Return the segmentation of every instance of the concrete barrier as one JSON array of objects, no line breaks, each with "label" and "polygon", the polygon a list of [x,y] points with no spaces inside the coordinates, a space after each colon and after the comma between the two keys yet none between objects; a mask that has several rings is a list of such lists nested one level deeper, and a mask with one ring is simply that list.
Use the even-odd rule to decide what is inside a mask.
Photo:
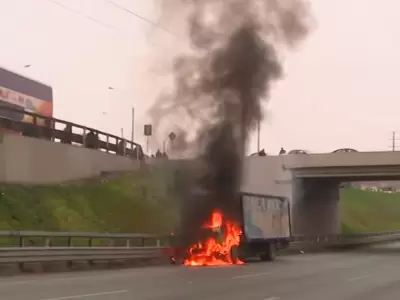
[{"label": "concrete barrier", "polygon": [[110,172],[133,171],[140,168],[140,162],[127,157],[119,156],[96,150],[85,148],[81,146],[67,145],[46,140],[26,137],[10,134],[3,134],[0,140],[0,182],[10,183],[31,184],[52,184],[94,177],[100,175],[104,172]]}]

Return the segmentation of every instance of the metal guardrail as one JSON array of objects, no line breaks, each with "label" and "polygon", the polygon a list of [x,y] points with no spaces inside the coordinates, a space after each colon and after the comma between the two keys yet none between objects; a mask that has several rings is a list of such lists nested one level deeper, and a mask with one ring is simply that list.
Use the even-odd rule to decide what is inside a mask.
[{"label": "metal guardrail", "polygon": [[28,247],[24,248],[0,248],[0,263],[16,263],[39,262],[78,261],[86,260],[90,261],[97,260],[116,260],[139,259],[153,259],[165,256],[165,250],[160,247]]},{"label": "metal guardrail", "polygon": [[400,231],[393,231],[391,232],[368,233],[350,234],[337,235],[315,236],[311,237],[303,236],[293,237],[292,239],[291,248],[313,247],[336,246],[346,246],[368,244],[388,242],[400,240]]},{"label": "metal guardrail", "polygon": [[[66,144],[71,144],[80,145],[84,147],[101,150],[125,156],[129,156],[135,159],[143,159],[143,152],[142,147],[138,144],[120,137],[85,126],[59,119],[45,116],[15,108],[0,105],[0,130],[13,133],[17,133],[26,136],[49,140]],[[31,122],[24,121],[26,116],[30,116]]]},{"label": "metal guardrail", "polygon": [[[153,235],[143,234],[83,233],[34,231],[0,231],[0,240],[3,238],[17,238],[19,241],[19,246],[10,246],[9,244],[0,248],[0,263],[54,262],[61,261],[78,261],[85,260],[89,261],[102,260],[156,259],[165,257],[168,249],[168,239],[165,237],[158,237]],[[353,234],[347,235],[307,236],[293,237],[290,248],[295,249],[300,249],[304,247],[311,246],[316,247],[354,245],[367,244],[400,240],[400,231],[393,232]],[[67,239],[65,246],[53,246],[54,239]],[[106,246],[93,246],[96,240],[107,240],[112,241]],[[36,238],[40,238],[42,243],[27,246],[27,241]],[[84,245],[77,245],[73,243],[73,239],[85,240],[89,241]],[[139,241],[139,247],[133,241]],[[151,246],[146,245],[145,241],[149,242]],[[122,240],[122,243],[115,243]]]},{"label": "metal guardrail", "polygon": [[35,231],[0,231],[0,251],[0,263],[54,262],[63,261],[82,261],[107,260],[111,261],[118,260],[143,259],[154,259],[166,257],[166,253],[168,241],[167,237],[158,237],[154,235],[134,233],[130,234],[120,233],[99,233],[77,232],[57,232]]},{"label": "metal guardrail", "polygon": [[[139,247],[151,246],[160,247],[161,245],[166,243],[167,238],[163,237],[158,237],[152,234],[132,233],[101,233],[79,232],[58,232],[36,231],[19,231],[13,230],[9,231],[0,231],[0,245],[1,245],[1,241],[7,238],[10,244],[10,239],[15,241],[12,246],[23,247],[55,247],[59,246],[66,247],[80,247],[84,246],[91,247],[100,244],[109,246],[130,247]],[[0,246],[0,251],[4,249]],[[11,246],[9,243],[5,246]]]}]

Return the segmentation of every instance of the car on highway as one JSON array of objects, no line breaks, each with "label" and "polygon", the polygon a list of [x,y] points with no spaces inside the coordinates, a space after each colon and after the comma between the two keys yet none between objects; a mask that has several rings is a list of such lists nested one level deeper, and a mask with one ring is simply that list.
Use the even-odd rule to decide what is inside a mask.
[{"label": "car on highway", "polygon": [[249,156],[265,156],[269,155],[264,151],[266,150],[263,149],[258,152],[253,153]]},{"label": "car on highway", "polygon": [[332,152],[333,153],[345,153],[358,152],[357,150],[350,148],[340,148],[342,149],[338,149]]},{"label": "car on highway", "polygon": [[305,150],[299,149],[295,149],[290,151],[289,150],[288,154],[309,154],[309,152]]}]

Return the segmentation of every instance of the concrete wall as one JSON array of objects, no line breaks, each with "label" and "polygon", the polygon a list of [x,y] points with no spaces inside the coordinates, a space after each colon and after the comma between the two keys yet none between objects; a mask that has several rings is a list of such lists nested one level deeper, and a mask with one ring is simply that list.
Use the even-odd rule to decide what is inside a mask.
[{"label": "concrete wall", "polygon": [[129,158],[106,153],[96,150],[87,149],[79,146],[61,144],[50,141],[7,134],[2,136],[0,147],[0,182],[30,184],[49,184],[93,177],[101,174],[101,172],[108,172],[131,171],[140,168],[140,163]]},{"label": "concrete wall", "polygon": [[[244,160],[243,178],[241,190],[244,192],[266,194],[273,196],[292,198],[292,174],[291,170],[285,169],[283,166],[283,156],[275,157],[265,157],[254,156],[248,157]],[[153,159],[145,161],[148,166],[166,167],[177,168],[175,167],[190,169],[196,169],[196,162],[193,160],[175,160]]]},{"label": "concrete wall", "polygon": [[247,157],[244,162],[243,181],[241,190],[244,192],[263,194],[282,197],[292,198],[292,172],[284,168],[283,162],[284,156],[270,157],[251,156],[253,157]]},{"label": "concrete wall", "polygon": [[340,219],[340,208],[339,204],[340,198],[339,188],[340,182],[332,180],[320,179],[298,179],[294,181],[293,187],[292,210],[292,235],[321,235],[338,234],[341,232]]},{"label": "concrete wall", "polygon": [[[339,196],[339,181],[330,179],[322,179],[318,180],[308,179],[298,179],[294,178],[292,171],[286,167],[287,156],[263,157],[252,156],[245,159],[244,166],[244,174],[242,186],[242,191],[246,192],[264,194],[289,198],[291,211],[291,227],[293,235],[318,235],[335,234],[340,233]],[[298,156],[300,160],[302,156]]]}]

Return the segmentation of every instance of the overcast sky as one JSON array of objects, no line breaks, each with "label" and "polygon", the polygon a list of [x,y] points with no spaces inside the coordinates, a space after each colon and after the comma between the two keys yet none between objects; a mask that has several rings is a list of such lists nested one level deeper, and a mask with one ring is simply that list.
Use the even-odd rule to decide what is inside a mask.
[{"label": "overcast sky", "polygon": [[[268,109],[270,116],[262,125],[261,147],[270,153],[277,153],[282,145],[286,149],[305,149],[315,152],[324,152],[346,147],[362,150],[389,150],[391,132],[398,130],[400,139],[400,80],[398,74],[400,63],[400,3],[393,0],[313,0],[313,11],[317,26],[297,50],[286,57],[285,66],[286,76],[273,91]],[[159,92],[157,84],[148,80],[149,59],[156,53],[163,53],[164,49],[148,38],[152,28],[150,24],[116,7],[105,0],[54,0],[66,7],[60,6],[49,0],[0,0],[0,65],[21,74],[51,85],[54,90],[54,111],[56,117],[119,134],[122,126],[126,137],[130,136],[131,120],[131,107],[136,107],[136,140],[143,142],[143,126],[147,121],[146,110]],[[114,0],[119,4],[136,13],[152,20],[156,19],[155,8],[152,0]],[[169,46],[177,44],[175,38],[160,32],[170,41]],[[256,140],[253,139],[251,149],[256,150]],[[31,64],[30,68],[23,68],[27,64]]]}]

